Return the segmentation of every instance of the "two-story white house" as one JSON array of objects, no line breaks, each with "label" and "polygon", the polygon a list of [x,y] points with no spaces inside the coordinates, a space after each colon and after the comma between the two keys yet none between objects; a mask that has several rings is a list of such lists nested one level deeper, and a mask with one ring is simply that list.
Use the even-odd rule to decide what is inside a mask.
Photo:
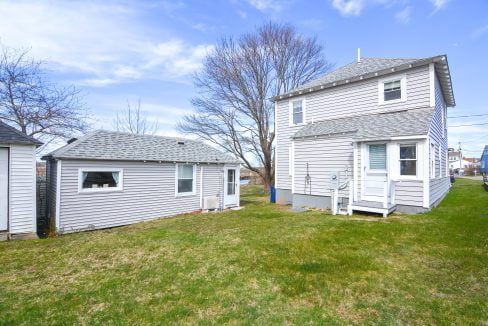
[{"label": "two-story white house", "polygon": [[449,68],[446,55],[421,59],[398,59],[362,58],[323,76],[287,93],[274,97],[275,105],[276,149],[276,176],[277,202],[302,207],[331,208],[333,213],[342,212],[351,214],[354,210],[380,213],[385,216],[394,211],[409,213],[425,212],[438,204],[450,189],[448,161],[446,109],[455,105]]}]

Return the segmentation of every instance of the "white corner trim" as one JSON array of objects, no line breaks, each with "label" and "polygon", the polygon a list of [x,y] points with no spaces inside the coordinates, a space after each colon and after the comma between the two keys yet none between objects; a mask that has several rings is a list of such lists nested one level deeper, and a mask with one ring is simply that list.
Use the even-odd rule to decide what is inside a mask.
[{"label": "white corner trim", "polygon": [[435,77],[436,79],[434,65],[435,64],[431,63],[429,65],[429,80],[430,100],[430,107],[435,107],[436,103],[435,102]]},{"label": "white corner trim", "polygon": [[[406,74],[395,74],[397,75],[388,76],[387,78],[383,78],[378,80],[378,105],[385,105],[408,101],[407,100],[407,78]],[[384,101],[384,84],[388,82],[394,81],[396,80],[400,80],[401,86],[401,98],[399,99],[394,100]]]},{"label": "white corner trim", "polygon": [[358,180],[361,176],[356,174],[358,174],[358,146],[357,142],[353,142],[353,174],[352,172],[353,178],[353,186],[354,190],[353,195],[353,201],[357,201],[358,193]]},{"label": "white corner trim", "polygon": [[291,182],[292,194],[295,193],[295,144],[294,140],[292,140],[291,147],[291,168],[292,166]]},{"label": "white corner trim", "polygon": [[32,152],[33,162],[33,192],[32,196],[33,204],[33,214],[32,227],[31,231],[35,233],[37,230],[37,167],[36,156],[35,152],[36,148],[34,144],[32,147],[33,153]]},{"label": "white corner trim", "polygon": [[[429,140],[425,140],[423,144],[423,163],[424,161],[423,170],[423,207],[426,208],[430,208],[430,173],[429,169],[430,163],[430,158],[429,154],[430,150],[430,142]],[[428,164],[424,164],[427,160]]]},{"label": "white corner trim", "polygon": [[275,169],[274,178],[274,186],[276,190],[278,187],[278,171],[279,167],[278,162],[278,158],[279,154],[278,149],[278,130],[277,113],[278,105],[276,100],[274,103],[274,143],[275,141],[274,156]]},{"label": "white corner trim", "polygon": [[200,209],[203,209],[203,166],[204,165],[200,166],[200,185],[199,189],[200,193]]},{"label": "white corner trim", "polygon": [[61,204],[60,206],[61,196],[61,181],[62,165],[62,161],[58,160],[56,165],[57,169],[56,176],[56,201],[55,214],[56,212],[55,219],[55,223],[56,231],[58,231],[60,227],[60,210]]},{"label": "white corner trim", "polygon": [[[190,164],[176,163],[175,166],[175,197],[194,196],[196,193],[196,165],[194,164]],[[181,165],[192,165],[193,169],[192,191],[192,192],[179,193],[178,190],[178,166]]]},{"label": "white corner trim", "polygon": [[[306,100],[305,96],[299,96],[301,97],[296,97],[289,100],[288,103],[288,115],[289,125],[290,127],[297,126],[301,126],[306,124],[307,113],[306,104]],[[297,102],[298,101],[302,101],[302,108],[303,116],[302,123],[297,124],[293,124],[293,102]]]}]

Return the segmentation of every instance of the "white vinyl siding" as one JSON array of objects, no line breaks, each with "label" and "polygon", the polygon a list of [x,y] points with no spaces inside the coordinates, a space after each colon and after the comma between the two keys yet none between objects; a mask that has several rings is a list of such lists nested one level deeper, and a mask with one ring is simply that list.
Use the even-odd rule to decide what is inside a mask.
[{"label": "white vinyl siding", "polygon": [[[406,77],[407,101],[401,102],[378,104],[378,78],[374,78],[326,89],[301,96],[306,102],[306,121],[317,121],[340,118],[359,115],[376,113],[401,109],[428,107],[430,103],[429,74],[428,65],[422,67],[414,68],[405,73]],[[277,161],[276,170],[276,177],[279,183],[277,188],[291,190],[292,184],[289,172],[289,149],[292,141],[292,137],[303,125],[290,126],[290,102],[298,97],[279,100],[276,104],[276,120],[277,132],[276,136],[277,148],[276,157]],[[298,160],[298,153],[294,155]]]},{"label": "white vinyl siding", "polygon": [[[63,232],[73,232],[90,228],[98,229],[130,224],[148,220],[196,211],[201,208],[200,183],[201,166],[203,167],[202,190],[204,196],[218,196],[222,200],[223,190],[223,173],[224,165],[210,164],[199,165],[196,169],[195,188],[195,196],[181,196],[175,197],[175,185],[176,165],[172,163],[89,161],[63,160],[61,166],[59,216],[59,229]],[[123,169],[124,191],[83,193],[78,193],[78,172],[79,168],[90,168]]]},{"label": "white vinyl siding", "polygon": [[435,81],[434,85],[435,87],[435,112],[431,124],[429,133],[430,135],[430,143],[435,145],[433,149],[431,146],[429,155],[433,156],[435,170],[430,179],[429,186],[429,201],[430,205],[437,203],[449,190],[450,183],[448,173],[448,143],[445,118],[446,106],[442,93],[441,85],[434,73]]},{"label": "white vinyl siding", "polygon": [[11,145],[10,150],[10,184],[9,215],[10,233],[29,233],[36,232],[36,170],[35,145]]}]

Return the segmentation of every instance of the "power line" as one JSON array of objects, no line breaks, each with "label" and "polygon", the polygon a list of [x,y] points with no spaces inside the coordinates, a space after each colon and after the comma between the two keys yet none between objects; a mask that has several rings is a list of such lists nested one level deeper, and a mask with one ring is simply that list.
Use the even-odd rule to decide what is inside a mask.
[{"label": "power line", "polygon": [[472,126],[483,125],[488,125],[488,122],[485,123],[471,124],[455,125],[449,126],[449,128],[458,127]]},{"label": "power line", "polygon": [[448,119],[451,118],[460,118],[473,117],[484,116],[488,116],[488,114],[476,114],[474,115],[469,115],[459,116],[447,117]]}]

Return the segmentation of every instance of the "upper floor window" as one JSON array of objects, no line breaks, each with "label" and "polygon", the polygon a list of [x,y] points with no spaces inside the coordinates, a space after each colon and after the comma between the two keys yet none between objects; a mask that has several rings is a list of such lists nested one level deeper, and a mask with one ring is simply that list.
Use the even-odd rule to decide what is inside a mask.
[{"label": "upper floor window", "polygon": [[385,82],[384,85],[384,101],[396,100],[401,99],[401,80],[394,80],[396,81]]},{"label": "upper floor window", "polygon": [[304,117],[305,109],[304,100],[300,99],[301,100],[297,100],[291,101],[290,108],[290,119],[291,125],[296,125],[301,124],[305,121]]},{"label": "upper floor window", "polygon": [[378,91],[379,95],[379,104],[385,104],[391,102],[402,101],[406,101],[406,79],[405,75],[402,75],[391,78],[379,80],[379,87]]},{"label": "upper floor window", "polygon": [[410,144],[406,145],[400,145],[400,176],[417,176],[417,163],[416,148],[417,150],[416,144]]}]

